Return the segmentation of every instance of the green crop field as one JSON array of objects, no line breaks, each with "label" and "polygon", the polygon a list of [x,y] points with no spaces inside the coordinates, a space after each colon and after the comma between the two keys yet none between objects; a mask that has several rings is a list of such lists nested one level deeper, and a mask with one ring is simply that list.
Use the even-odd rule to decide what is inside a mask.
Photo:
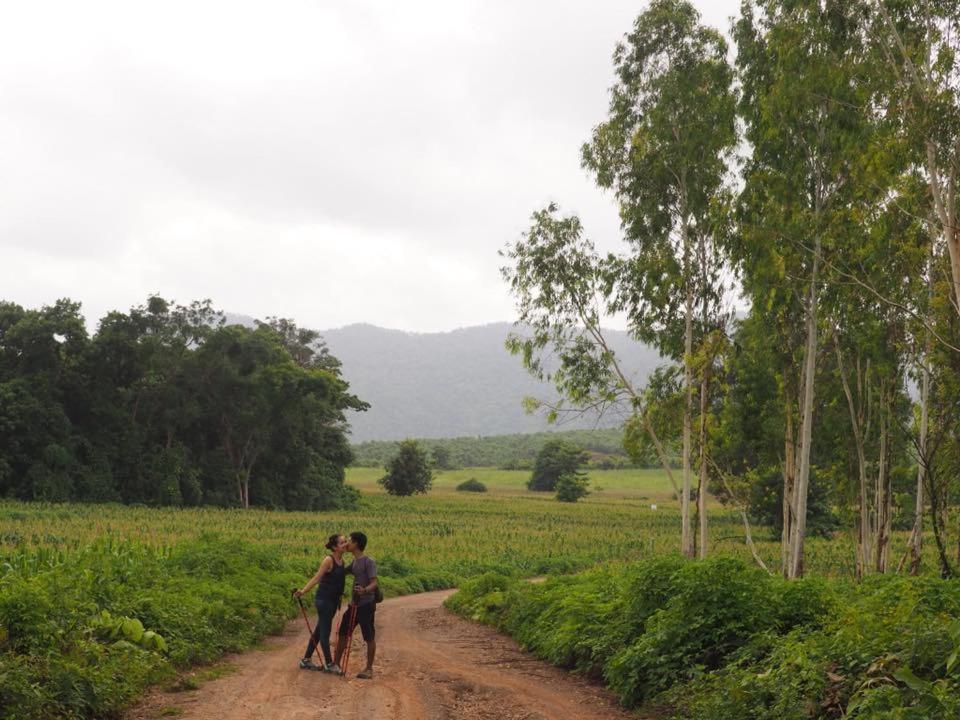
[{"label": "green crop field", "polygon": [[[591,481],[591,497],[603,499],[626,498],[637,500],[648,500],[659,507],[674,502],[674,492],[666,473],[659,469],[618,469],[614,470],[591,470],[589,474]],[[474,478],[484,483],[492,493],[501,494],[527,493],[526,483],[530,476],[530,470],[506,470],[482,467],[449,470],[438,473],[433,482],[433,490],[438,491],[452,490],[463,481]],[[347,482],[364,491],[373,492],[384,492],[376,481],[386,473],[382,467],[352,467],[347,469]]]},{"label": "green crop field", "polygon": [[[666,477],[648,470],[593,472],[594,493],[576,504],[559,503],[550,494],[526,492],[523,487],[527,474],[481,468],[441,473],[429,495],[399,498],[386,495],[377,485],[378,469],[351,469],[348,481],[361,490],[361,502],[355,510],[318,513],[253,510],[152,508],[113,505],[0,502],[0,710],[1,718],[99,717],[117,713],[148,685],[169,678],[177,670],[251,645],[266,633],[278,630],[296,609],[287,592],[316,568],[327,535],[361,529],[367,533],[388,595],[450,587],[491,572],[518,577],[560,573],[675,554],[679,544],[679,513]],[[809,570],[838,577],[851,574],[853,551],[849,536],[840,532],[831,540],[811,538],[806,550]],[[750,562],[738,514],[715,503],[711,507],[711,553],[737,556]],[[754,528],[760,551],[773,568],[779,556],[779,545],[764,528]],[[488,484],[488,493],[462,493],[451,488],[471,476]],[[893,551],[901,553],[906,539],[898,533]]]}]

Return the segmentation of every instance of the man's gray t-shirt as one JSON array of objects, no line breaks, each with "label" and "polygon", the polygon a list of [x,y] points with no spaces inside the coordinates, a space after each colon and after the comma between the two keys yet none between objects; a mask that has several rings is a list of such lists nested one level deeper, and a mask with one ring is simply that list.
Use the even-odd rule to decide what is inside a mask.
[{"label": "man's gray t-shirt", "polygon": [[[346,570],[354,575],[354,589],[361,587],[367,587],[373,578],[377,577],[377,569],[375,561],[370,556],[365,556],[354,560]],[[361,606],[374,603],[375,599],[375,592],[370,592],[363,595],[354,595],[357,604]]]}]

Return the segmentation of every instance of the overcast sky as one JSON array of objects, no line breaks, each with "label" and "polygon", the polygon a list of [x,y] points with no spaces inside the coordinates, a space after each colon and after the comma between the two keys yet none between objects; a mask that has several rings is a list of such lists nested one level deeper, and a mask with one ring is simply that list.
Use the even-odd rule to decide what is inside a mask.
[{"label": "overcast sky", "polygon": [[[579,147],[606,110],[613,47],[645,5],[639,2],[534,0],[333,0],[250,2],[46,2],[5,3],[0,13],[0,297],[33,308],[65,296],[81,301],[90,324],[111,309],[126,309],[156,292],[181,302],[208,297],[226,311],[262,317],[280,314],[321,330],[360,321],[413,331],[435,331],[514,318],[512,304],[499,275],[497,250],[520,235],[532,211],[552,200],[582,216],[588,233],[601,248],[618,247],[618,219],[610,199],[599,192],[579,164]],[[706,21],[725,30],[738,2],[696,0]]]}]

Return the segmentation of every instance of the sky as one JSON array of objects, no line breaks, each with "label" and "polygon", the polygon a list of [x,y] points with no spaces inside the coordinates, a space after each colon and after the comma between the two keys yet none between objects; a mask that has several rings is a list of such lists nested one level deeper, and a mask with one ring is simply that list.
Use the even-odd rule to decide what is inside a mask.
[{"label": "sky", "polygon": [[[532,212],[552,201],[581,216],[588,236],[603,250],[620,248],[616,207],[579,165],[579,148],[607,110],[614,47],[644,6],[644,2],[537,0],[332,0],[133,3],[32,0],[6,4],[0,12],[0,299],[35,308],[65,296],[81,302],[91,330],[107,311],[130,309],[155,293],[182,303],[206,297],[230,313],[294,318],[301,326],[324,329],[360,322],[422,333],[515,319],[512,301],[500,276],[498,250],[521,236]],[[738,2],[696,0],[706,22],[725,31]]]}]

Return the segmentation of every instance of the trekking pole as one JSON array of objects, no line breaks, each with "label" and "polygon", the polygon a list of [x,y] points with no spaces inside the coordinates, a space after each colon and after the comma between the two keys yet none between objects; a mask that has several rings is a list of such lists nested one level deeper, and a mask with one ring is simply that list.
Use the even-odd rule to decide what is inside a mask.
[{"label": "trekking pole", "polygon": [[[295,597],[298,603],[303,617],[307,626],[310,639],[312,643],[313,631],[309,622],[305,607],[301,597]],[[319,652],[315,643],[314,646],[314,650],[310,657],[313,658],[313,653],[317,653],[319,659]],[[297,591],[291,591],[291,596]]]},{"label": "trekking pole", "polygon": [[343,639],[345,643],[344,652],[342,659],[342,676],[346,679],[350,655],[351,654],[353,633],[357,622],[357,605],[351,602],[348,620],[348,630],[346,635]]}]

